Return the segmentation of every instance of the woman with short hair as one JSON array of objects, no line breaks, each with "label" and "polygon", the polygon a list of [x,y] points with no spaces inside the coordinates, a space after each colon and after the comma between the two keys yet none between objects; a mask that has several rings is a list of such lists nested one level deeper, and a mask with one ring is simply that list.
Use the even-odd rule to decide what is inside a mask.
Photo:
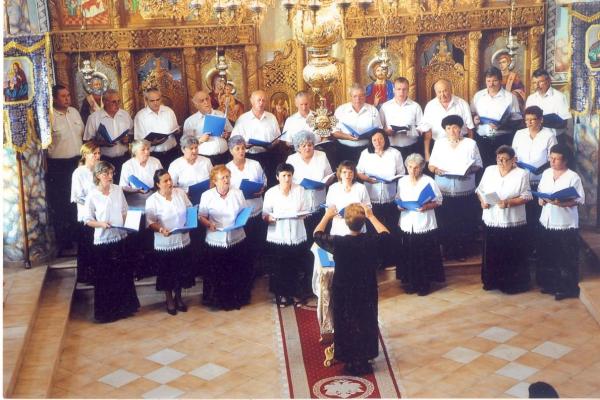
[{"label": "woman with short hair", "polygon": [[132,157],[123,164],[120,175],[119,184],[125,193],[129,206],[143,209],[147,198],[152,194],[150,190],[145,190],[132,183],[130,177],[133,175],[150,188],[154,187],[153,179],[155,171],[163,167],[160,161],[156,158],[150,155],[150,151],[151,145],[149,141],[143,139],[139,139],[134,141],[131,147]]},{"label": "woman with short hair", "polygon": [[203,295],[202,304],[226,310],[238,309],[250,302],[253,273],[251,260],[247,257],[246,240],[246,235],[243,227],[227,231],[222,229],[233,226],[236,218],[242,209],[248,206],[242,192],[231,185],[231,173],[225,165],[216,165],[211,171],[210,177],[212,188],[202,194],[199,207],[199,220],[207,229],[205,241],[208,247],[207,254],[208,265],[203,281]]},{"label": "woman with short hair", "polygon": [[568,167],[572,157],[571,151],[564,145],[557,144],[550,149],[550,168],[543,172],[538,188],[539,193],[553,193],[566,188],[573,187],[577,193],[577,197],[561,200],[537,199],[542,209],[539,221],[541,225],[538,243],[538,250],[539,262],[536,269],[536,279],[543,293],[553,294],[556,300],[578,297],[580,290],[578,285],[579,277],[579,236],[578,232],[579,222],[577,206],[585,204],[585,195],[580,176]]},{"label": "woman with short hair", "polygon": [[187,191],[190,186],[208,179],[213,166],[210,160],[206,157],[199,155],[198,150],[199,142],[197,138],[192,136],[183,136],[180,141],[180,145],[183,155],[172,162],[169,166],[168,171],[174,186],[181,188]]},{"label": "woman with short hair", "polygon": [[124,244],[127,232],[113,227],[123,226],[127,212],[127,203],[121,187],[112,183],[115,167],[106,161],[98,161],[94,168],[94,181],[95,187],[90,190],[85,202],[85,213],[84,220],[86,224],[94,229],[94,247],[93,252],[95,260],[94,299],[94,318],[101,323],[111,322],[132,315],[140,306],[135,289],[132,272],[124,257],[125,249]]},{"label": "woman with short hair", "polygon": [[[525,204],[532,199],[529,183],[529,172],[516,167],[515,152],[510,146],[502,145],[496,151],[496,157],[497,165],[488,166],[485,170],[477,190],[483,212],[482,217],[484,224],[484,236],[482,256],[482,269],[481,274],[484,291],[498,289],[507,294],[514,294],[528,290],[530,282],[529,269],[527,258],[527,228]],[[497,198],[492,202],[490,194]]]}]

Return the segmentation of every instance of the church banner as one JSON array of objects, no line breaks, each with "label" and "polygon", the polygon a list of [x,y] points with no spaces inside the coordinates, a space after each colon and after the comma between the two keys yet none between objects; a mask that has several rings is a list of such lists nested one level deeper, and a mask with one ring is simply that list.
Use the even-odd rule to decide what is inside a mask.
[{"label": "church banner", "polygon": [[17,36],[4,39],[3,82],[3,99],[4,143],[19,151],[25,150],[34,141],[42,144],[42,148],[47,148],[51,142],[50,112],[52,112],[51,95],[52,69],[50,54],[50,40],[48,34],[42,35]]}]

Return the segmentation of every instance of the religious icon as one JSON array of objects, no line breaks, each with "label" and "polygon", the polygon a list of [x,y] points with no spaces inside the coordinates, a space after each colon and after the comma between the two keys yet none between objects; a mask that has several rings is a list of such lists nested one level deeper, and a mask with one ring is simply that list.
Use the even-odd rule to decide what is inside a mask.
[{"label": "religious icon", "polygon": [[515,62],[512,56],[507,51],[500,49],[502,50],[496,52],[492,57],[492,64],[499,68],[502,74],[502,87],[516,96],[522,110],[524,108],[526,98],[525,87],[518,74],[515,70]]},{"label": "religious icon", "polygon": [[370,61],[367,69],[369,77],[373,82],[368,84],[366,87],[366,102],[373,105],[378,108],[385,102],[393,98],[393,84],[391,80],[392,72],[388,64],[381,61],[377,58]]},{"label": "religious icon", "polygon": [[271,108],[270,106],[272,112],[275,116],[278,122],[280,129],[284,129],[283,128],[285,121],[289,115],[289,111],[288,98],[286,94],[280,92],[274,94],[271,99]]},{"label": "religious icon", "polygon": [[219,71],[213,68],[208,72],[206,82],[209,89],[209,96],[211,100],[211,105],[213,109],[220,109],[220,103],[219,98],[224,95],[225,91],[225,87],[227,82],[229,78],[228,74],[224,77],[219,74]]},{"label": "religious icon", "polygon": [[31,62],[25,57],[6,57],[4,60],[4,70],[5,72],[3,90],[5,102],[14,102],[27,101],[33,96],[33,89],[28,82],[32,82],[33,70]]},{"label": "religious icon", "polygon": [[236,92],[236,88],[233,81],[227,81],[220,90],[220,94],[218,96],[218,110],[219,110],[226,114],[227,118],[233,126],[240,115],[244,113],[244,106],[242,102],[238,100],[235,96]]},{"label": "religious icon", "polygon": [[593,71],[600,71],[600,24],[596,24],[589,27],[586,33],[586,54],[590,69]]}]

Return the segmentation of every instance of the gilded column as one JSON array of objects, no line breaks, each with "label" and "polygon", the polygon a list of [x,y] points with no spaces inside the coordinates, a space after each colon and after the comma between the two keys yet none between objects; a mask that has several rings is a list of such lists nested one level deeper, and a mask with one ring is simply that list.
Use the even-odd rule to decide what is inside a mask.
[{"label": "gilded column", "polygon": [[64,53],[55,53],[54,55],[56,78],[56,83],[63,85],[72,93],[71,87],[70,72],[71,69],[69,65],[70,61],[70,57]]},{"label": "gilded column", "polygon": [[306,84],[303,78],[303,69],[306,64],[306,60],[305,49],[303,45],[296,41],[296,53],[297,85],[298,91],[306,89]]},{"label": "gilded column", "polygon": [[416,69],[417,61],[416,46],[418,39],[418,35],[410,35],[405,37],[404,42],[405,49],[404,54],[404,69],[405,77],[409,82],[409,97],[412,99],[416,99],[417,94],[416,75]]},{"label": "gilded column", "polygon": [[121,26],[121,21],[120,16],[121,14],[119,8],[118,0],[112,0],[111,3],[112,23],[112,27],[115,28],[120,28]]},{"label": "gilded column", "polygon": [[259,89],[258,76],[258,70],[257,45],[246,45],[244,48],[246,56],[247,84],[247,91],[249,95],[254,91]]},{"label": "gilded column", "polygon": [[536,26],[529,29],[528,33],[529,37],[528,40],[530,47],[530,71],[532,72],[539,68],[541,68],[543,64],[543,50],[544,28],[543,26]]},{"label": "gilded column", "polygon": [[118,51],[118,57],[120,65],[121,79],[121,95],[123,102],[123,109],[130,113],[132,116],[134,113],[134,96],[135,96],[133,87],[131,69],[132,71],[131,62],[131,55],[129,51]]},{"label": "gilded column", "polygon": [[[355,82],[356,77],[355,68],[355,59],[354,50],[357,44],[356,40],[352,39],[344,39],[344,47],[345,53],[344,57],[345,71],[345,84],[346,88],[351,87]],[[344,98],[346,98],[346,93],[344,93]]]},{"label": "gilded column", "polygon": [[189,103],[188,107],[191,114],[195,112],[195,107],[192,101],[193,96],[199,88],[198,84],[198,80],[197,61],[197,53],[195,48],[191,47],[192,48],[185,48],[183,51],[186,79],[186,83],[188,95],[188,101]]},{"label": "gilded column", "polygon": [[469,59],[468,72],[468,87],[469,99],[478,91],[479,87],[480,64],[479,61],[480,55],[479,46],[482,35],[481,31],[474,31],[469,33],[468,38]]}]

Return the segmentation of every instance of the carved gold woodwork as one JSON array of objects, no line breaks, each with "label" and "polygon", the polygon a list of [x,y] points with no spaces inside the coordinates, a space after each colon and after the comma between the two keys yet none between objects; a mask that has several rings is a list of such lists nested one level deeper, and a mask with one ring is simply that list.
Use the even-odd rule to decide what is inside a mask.
[{"label": "carved gold woodwork", "polygon": [[196,91],[201,87],[198,84],[197,56],[196,49],[192,48],[184,48],[183,53],[187,90],[189,95],[188,98],[188,109],[190,110],[190,114],[194,112],[195,107],[191,99]]},{"label": "carved gold woodwork", "polygon": [[469,75],[468,84],[468,100],[479,90],[480,84],[479,75],[480,77],[480,41],[482,37],[482,33],[478,31],[469,32],[468,39],[468,77]]},{"label": "carved gold woodwork", "polygon": [[404,38],[404,55],[405,53],[404,62],[405,66],[404,77],[409,80],[409,96],[411,99],[415,99],[417,94],[417,80],[416,75],[417,55],[416,51],[418,39],[418,35],[409,35]]},{"label": "carved gold woodwork", "polygon": [[418,79],[418,100],[423,105],[433,97],[433,86],[436,81],[440,79],[445,79],[452,83],[453,93],[460,97],[467,99],[468,97],[466,77],[464,66],[456,62],[449,51],[445,47],[441,47],[426,66],[420,69],[420,73]]},{"label": "carved gold woodwork", "polygon": [[72,87],[70,69],[69,65],[70,61],[68,56],[63,53],[55,53],[54,55],[56,78],[56,82],[61,84],[66,87],[72,92],[71,87]]},{"label": "carved gold woodwork", "polygon": [[[297,53],[296,49],[298,45],[294,40],[288,40],[285,45],[283,52],[279,51],[275,51],[273,59],[265,64],[260,68],[261,84],[261,88],[266,92],[268,104],[271,104],[271,99],[274,93],[286,93],[288,102],[291,107],[293,100],[296,93],[299,89],[298,84],[298,73]],[[300,68],[300,76],[302,71]]]},{"label": "carved gold woodwork", "polygon": [[343,44],[344,44],[345,55],[344,60],[345,67],[344,70],[345,79],[347,86],[351,86],[355,82],[356,78],[356,72],[354,50],[357,44],[357,41],[352,39],[345,39]]},{"label": "carved gold woodwork", "polygon": [[244,48],[246,55],[246,78],[248,94],[259,89],[258,74],[258,61],[257,52],[258,50],[256,45],[248,45]]},{"label": "carved gold woodwork", "polygon": [[543,49],[544,27],[542,26],[537,26],[529,29],[530,56],[530,71],[534,71],[542,66],[543,55],[542,53]]},{"label": "carved gold woodwork", "polygon": [[118,58],[120,65],[120,79],[121,95],[123,102],[123,109],[133,115],[135,111],[135,93],[133,85],[133,81],[131,71],[132,70],[131,55],[129,51],[118,51]]}]

